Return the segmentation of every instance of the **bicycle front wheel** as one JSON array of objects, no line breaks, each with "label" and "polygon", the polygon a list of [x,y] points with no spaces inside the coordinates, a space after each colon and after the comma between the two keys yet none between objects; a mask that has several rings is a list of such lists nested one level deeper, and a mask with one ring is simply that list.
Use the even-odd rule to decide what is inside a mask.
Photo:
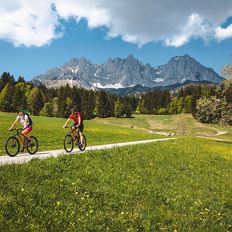
[{"label": "bicycle front wheel", "polygon": [[82,151],[84,151],[86,147],[87,143],[86,140],[86,138],[83,134],[83,140],[81,145],[80,137],[79,135],[78,142],[78,148]]},{"label": "bicycle front wheel", "polygon": [[33,136],[30,136],[30,141],[26,148],[28,152],[28,153],[33,154],[35,154],[38,150],[38,143],[37,139]]},{"label": "bicycle front wheel", "polygon": [[20,148],[20,144],[18,139],[16,137],[12,136],[8,138],[5,144],[5,149],[7,154],[12,157],[16,156],[19,152]]},{"label": "bicycle front wheel", "polygon": [[72,136],[69,134],[67,134],[64,139],[64,148],[66,152],[71,152],[73,150],[74,144]]}]

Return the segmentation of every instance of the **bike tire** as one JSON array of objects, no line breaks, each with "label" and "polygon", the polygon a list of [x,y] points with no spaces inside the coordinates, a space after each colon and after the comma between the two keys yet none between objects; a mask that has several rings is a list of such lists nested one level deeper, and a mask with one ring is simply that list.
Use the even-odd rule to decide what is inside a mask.
[{"label": "bike tire", "polygon": [[26,148],[28,152],[28,153],[33,154],[35,154],[38,150],[38,139],[37,141],[36,137],[32,136],[30,136],[31,141],[30,142],[26,147]]},{"label": "bike tire", "polygon": [[[16,156],[19,152],[20,148],[20,144],[18,139],[14,136],[12,136],[8,138],[5,144],[5,149],[7,154],[12,157]],[[10,148],[12,148],[15,147],[15,151],[11,151]]]},{"label": "bike tire", "polygon": [[[64,139],[64,147],[65,151],[69,153],[72,152],[74,146],[74,142],[71,135],[69,134],[67,134]],[[69,145],[71,146],[68,146]]]},{"label": "bike tire", "polygon": [[78,148],[82,151],[84,151],[87,145],[87,143],[85,135],[83,135],[83,143],[81,146],[80,139],[80,135],[78,138]]}]

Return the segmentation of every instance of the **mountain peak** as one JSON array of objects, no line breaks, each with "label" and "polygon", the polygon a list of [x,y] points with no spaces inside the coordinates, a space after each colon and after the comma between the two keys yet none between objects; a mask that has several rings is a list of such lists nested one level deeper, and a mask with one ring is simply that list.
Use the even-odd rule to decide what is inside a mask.
[{"label": "mountain peak", "polygon": [[71,58],[69,62],[69,63],[74,64],[74,63],[78,63],[78,59],[76,58]]},{"label": "mountain peak", "polygon": [[86,62],[88,60],[83,56],[82,55],[79,59],[79,61],[83,61]]},{"label": "mountain peak", "polygon": [[193,58],[188,54],[186,54],[182,57],[187,58]]},{"label": "mountain peak", "polygon": [[60,81],[61,85],[63,80],[72,79],[76,81],[81,87],[89,88],[96,86],[103,88],[117,88],[118,86],[127,87],[135,86],[139,84],[143,86],[152,87],[176,85],[177,84],[183,84],[188,81],[196,83],[197,82],[204,82],[219,83],[224,79],[211,69],[207,68],[202,65],[196,60],[187,54],[180,56],[176,56],[169,60],[167,64],[160,66],[156,68],[152,67],[147,63],[145,64],[138,60],[131,54],[123,59],[117,57],[113,59],[109,57],[108,61],[102,64],[93,64],[84,57],[78,58],[72,58],[69,63],[66,64],[59,68],[55,68],[50,70],[44,74],[35,77],[35,79],[46,80],[56,84]]},{"label": "mountain peak", "polygon": [[172,57],[169,61],[173,61],[186,60],[196,60],[189,55],[187,54],[184,55],[176,56]]},{"label": "mountain peak", "polygon": [[189,55],[188,54],[184,54],[186,55],[182,56],[182,59],[190,61],[194,61],[198,63],[200,63],[198,61]]},{"label": "mountain peak", "polygon": [[129,54],[126,59],[129,60],[134,60],[135,59],[133,55],[134,54]]}]

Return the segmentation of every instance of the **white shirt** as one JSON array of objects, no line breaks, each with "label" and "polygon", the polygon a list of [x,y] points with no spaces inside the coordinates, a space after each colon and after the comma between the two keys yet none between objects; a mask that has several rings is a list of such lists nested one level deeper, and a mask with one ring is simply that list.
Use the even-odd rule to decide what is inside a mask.
[{"label": "white shirt", "polygon": [[28,116],[27,115],[21,116],[18,115],[16,119],[16,120],[20,120],[19,121],[24,128],[25,121],[27,120],[27,125],[25,126],[28,126],[29,122]]}]

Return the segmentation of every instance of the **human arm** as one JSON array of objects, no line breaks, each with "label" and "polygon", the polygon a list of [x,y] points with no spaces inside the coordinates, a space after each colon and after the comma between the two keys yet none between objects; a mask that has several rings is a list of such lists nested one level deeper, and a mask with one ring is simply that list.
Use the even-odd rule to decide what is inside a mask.
[{"label": "human arm", "polygon": [[18,121],[18,116],[14,122],[13,122],[11,126],[8,130],[12,130],[12,129]]},{"label": "human arm", "polygon": [[67,128],[66,127],[70,120],[70,118],[68,118],[63,127],[63,128]]},{"label": "human arm", "polygon": [[77,127],[79,127],[81,124],[81,117],[79,115],[78,119],[78,123]]}]

